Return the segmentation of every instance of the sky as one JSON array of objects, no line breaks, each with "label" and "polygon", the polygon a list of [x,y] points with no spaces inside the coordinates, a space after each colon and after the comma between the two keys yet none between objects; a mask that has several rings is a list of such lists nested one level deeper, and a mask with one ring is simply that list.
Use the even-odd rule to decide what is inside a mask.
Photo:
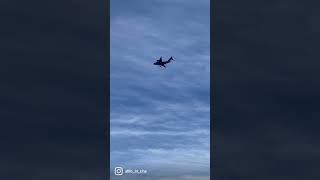
[{"label": "sky", "polygon": [[[39,1],[41,0],[25,1],[1,1],[0,55],[1,59],[0,74],[1,83],[0,106],[0,179],[11,180],[29,179],[38,180],[96,180],[107,179],[108,149],[106,145],[109,140],[107,135],[108,113],[108,60],[108,36],[107,1],[71,0]],[[320,24],[319,26],[320,1],[276,0],[278,1],[251,0],[214,0],[214,15],[211,19],[213,24],[211,42],[214,53],[210,55],[215,64],[212,74],[215,79],[215,112],[214,130],[212,155],[213,179],[237,180],[285,180],[320,179],[319,167],[320,155],[319,137],[320,66],[319,59]],[[151,53],[148,58],[141,58],[151,62],[143,68],[137,63],[129,69],[150,71],[145,77],[156,80],[163,79],[164,73],[177,72],[189,74],[188,78],[198,79],[199,74],[192,76],[191,66],[186,66],[188,58],[181,58],[181,53],[160,51],[162,53]],[[132,7],[140,7],[134,13],[154,13],[156,18],[167,17],[168,21],[176,21],[169,16],[177,10],[166,14],[157,3],[154,12],[141,5],[149,2],[138,3],[131,1],[120,6],[124,9],[121,13],[112,12],[112,15],[133,17]],[[158,67],[147,69],[151,63],[161,55],[166,58],[172,55],[176,60],[168,65],[168,69],[162,70]],[[169,175],[158,179],[166,180],[207,179],[206,175],[200,171],[194,175]],[[194,12],[200,5],[191,5],[191,1],[184,1],[182,6]],[[196,13],[185,13],[184,17],[200,22],[203,18],[197,18]],[[169,31],[168,27],[160,21],[156,28]],[[189,90],[180,92],[194,95],[189,97],[195,101],[195,94]],[[169,81],[152,82],[160,87]],[[190,55],[189,51],[197,48],[190,48],[182,54]],[[177,3],[182,1],[163,1],[163,3]],[[199,89],[189,84],[193,87],[192,91],[200,93]],[[198,128],[193,134],[203,134]],[[176,82],[166,89],[174,89]],[[145,175],[136,178],[148,180]],[[130,80],[135,81],[136,74]],[[200,77],[198,82],[205,82]],[[159,98],[159,105],[164,98]],[[123,62],[118,68],[124,67]],[[143,50],[143,54],[150,53]],[[172,76],[166,79],[178,77]],[[170,140],[174,141],[173,135]]]},{"label": "sky", "polygon": [[[148,170],[148,177],[192,179],[209,179],[210,137],[210,9],[208,0],[195,1],[167,0],[141,0],[133,2],[129,0],[116,1],[111,0],[110,37],[110,69],[110,88],[111,156],[111,173],[116,165],[126,168],[143,168]],[[168,64],[166,69],[153,65],[154,61],[161,56],[166,60],[172,55],[175,61]]]}]

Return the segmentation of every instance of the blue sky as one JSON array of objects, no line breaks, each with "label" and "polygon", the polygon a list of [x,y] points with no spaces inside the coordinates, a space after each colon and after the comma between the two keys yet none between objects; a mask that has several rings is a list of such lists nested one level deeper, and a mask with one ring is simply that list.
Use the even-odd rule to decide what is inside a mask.
[{"label": "blue sky", "polygon": [[[126,168],[143,168],[148,170],[148,176],[154,176],[163,179],[208,179],[209,171],[210,145],[209,141],[210,133],[210,103],[209,99],[210,93],[210,19],[209,0],[200,0],[196,1],[186,0],[111,0],[111,20],[110,24],[111,52],[111,97],[111,170],[116,166],[122,166]],[[151,64],[161,56],[165,60],[172,56],[175,60],[164,69]]]}]

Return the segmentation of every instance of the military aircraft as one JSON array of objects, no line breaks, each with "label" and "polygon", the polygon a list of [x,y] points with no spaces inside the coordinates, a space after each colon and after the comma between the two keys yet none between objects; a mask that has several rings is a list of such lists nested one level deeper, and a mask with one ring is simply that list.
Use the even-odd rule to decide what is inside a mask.
[{"label": "military aircraft", "polygon": [[162,66],[166,68],[165,64],[172,62],[170,61],[175,59],[172,58],[172,56],[167,60],[169,61],[162,61],[162,57],[159,57],[161,58],[152,64],[157,65],[159,65],[161,67]]}]

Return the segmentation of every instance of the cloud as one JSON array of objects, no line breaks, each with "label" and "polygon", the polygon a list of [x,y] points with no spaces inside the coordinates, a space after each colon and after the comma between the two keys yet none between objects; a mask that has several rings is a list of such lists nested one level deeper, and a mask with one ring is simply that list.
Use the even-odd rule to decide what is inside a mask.
[{"label": "cloud", "polygon": [[161,178],[158,180],[210,180],[210,176],[201,176],[187,175],[183,175],[185,176],[171,177],[167,177]]},{"label": "cloud", "polygon": [[142,136],[146,135],[159,136],[159,135],[164,136],[180,136],[183,138],[185,138],[187,136],[204,135],[209,136],[210,134],[208,130],[206,129],[201,129],[189,131],[180,131],[180,132],[176,130],[177,131],[149,131],[133,129],[132,129],[113,128],[112,127],[111,134],[111,139],[113,135],[114,136],[127,136],[131,137],[136,136]]},{"label": "cloud", "polygon": [[[132,166],[144,165],[151,169],[157,169],[165,175],[170,173],[173,168],[178,175],[193,168],[199,172],[207,174],[209,162],[209,138],[210,134],[209,125],[210,121],[209,94],[210,55],[209,50],[210,45],[209,24],[209,9],[206,5],[209,1],[194,2],[170,1],[138,1],[133,7],[130,1],[126,4],[113,1],[111,5],[111,117],[111,156],[112,164],[124,164]],[[161,69],[151,63],[161,56],[166,59],[172,56],[175,60],[165,69]],[[157,173],[153,171],[147,176],[152,177]],[[170,165],[163,160],[169,158]],[[205,167],[203,171],[200,167]]]},{"label": "cloud", "polygon": [[129,176],[131,177],[125,176],[113,176],[112,175],[111,180],[125,180],[131,178],[129,179],[136,180],[147,180],[151,178],[154,180],[209,180],[210,178],[210,176],[206,176],[188,175],[183,175],[179,176],[152,176],[154,177],[146,176]]},{"label": "cloud", "polygon": [[182,144],[180,144],[174,148],[150,148],[136,149],[132,149],[128,151],[116,151],[112,152],[113,156],[117,157],[123,160],[122,162],[112,162],[111,165],[114,166],[121,166],[125,168],[142,168],[148,171],[150,176],[154,176],[177,175],[188,173],[195,173],[209,174],[209,165],[210,153],[209,148],[200,144],[197,146],[189,146]]}]

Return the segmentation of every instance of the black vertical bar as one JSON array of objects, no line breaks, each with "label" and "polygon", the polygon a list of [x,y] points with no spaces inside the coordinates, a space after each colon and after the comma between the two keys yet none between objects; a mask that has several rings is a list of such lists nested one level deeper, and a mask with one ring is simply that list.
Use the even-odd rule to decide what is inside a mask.
[{"label": "black vertical bar", "polygon": [[213,176],[215,170],[214,166],[215,162],[214,157],[215,159],[215,131],[216,125],[215,127],[216,119],[216,100],[215,102],[216,94],[215,90],[216,88],[216,77],[215,64],[214,43],[214,26],[215,19],[214,2],[216,1],[210,1],[210,180],[214,179]]},{"label": "black vertical bar", "polygon": [[106,39],[106,55],[105,66],[103,67],[107,68],[105,70],[106,73],[105,76],[107,80],[106,85],[105,91],[106,93],[105,98],[106,96],[105,102],[107,105],[105,116],[106,122],[106,137],[107,135],[106,142],[106,151],[107,157],[105,162],[106,166],[106,176],[109,180],[110,178],[110,0],[106,0]]}]

